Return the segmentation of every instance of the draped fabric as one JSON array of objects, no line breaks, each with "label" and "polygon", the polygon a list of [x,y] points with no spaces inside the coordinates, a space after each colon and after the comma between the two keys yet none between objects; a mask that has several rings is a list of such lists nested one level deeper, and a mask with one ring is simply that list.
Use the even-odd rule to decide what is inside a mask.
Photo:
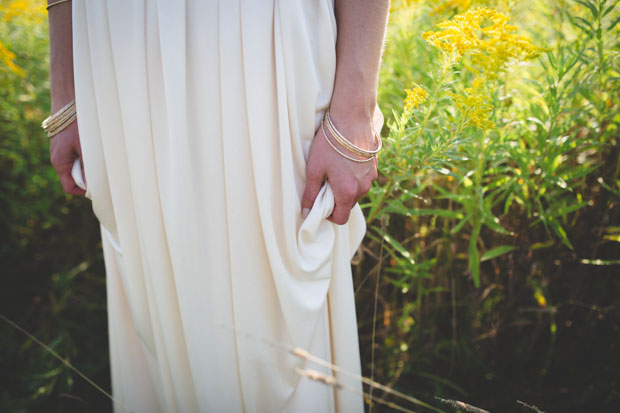
[{"label": "draped fabric", "polygon": [[[87,190],[101,225],[107,280],[112,387],[114,398],[136,412],[277,412],[363,412],[362,396],[301,377],[297,369],[309,368],[331,375],[358,392],[361,383],[293,356],[289,349],[296,346],[359,375],[360,365],[350,261],[365,232],[365,221],[357,204],[347,225],[338,226],[326,220],[334,206],[333,192],[326,183],[306,220],[299,213],[309,147],[331,98],[335,72],[336,24],[332,0],[131,0],[73,0],[74,65],[77,112]],[[119,403],[115,411],[126,411]]]}]

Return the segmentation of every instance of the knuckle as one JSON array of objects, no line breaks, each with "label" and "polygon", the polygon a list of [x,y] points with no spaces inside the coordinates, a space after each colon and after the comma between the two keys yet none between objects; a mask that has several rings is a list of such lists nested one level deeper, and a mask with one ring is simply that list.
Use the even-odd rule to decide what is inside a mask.
[{"label": "knuckle", "polygon": [[348,219],[348,214],[339,214],[339,216],[334,216],[334,223],[338,225],[343,225],[347,223]]},{"label": "knuckle", "polygon": [[358,192],[358,185],[354,183],[346,183],[342,188],[342,196],[345,201],[349,202],[354,201],[356,197]]},{"label": "knuckle", "polygon": [[361,194],[363,195],[367,194],[370,190],[371,186],[371,182],[366,182],[362,184],[361,183],[360,190]]}]

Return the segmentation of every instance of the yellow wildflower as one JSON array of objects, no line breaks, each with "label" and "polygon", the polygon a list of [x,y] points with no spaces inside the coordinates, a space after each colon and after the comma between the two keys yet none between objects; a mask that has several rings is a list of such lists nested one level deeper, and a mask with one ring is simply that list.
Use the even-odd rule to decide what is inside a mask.
[{"label": "yellow wildflower", "polygon": [[405,100],[405,109],[410,110],[418,106],[426,101],[428,97],[428,92],[424,89],[417,85],[412,89],[405,89],[407,96]]},{"label": "yellow wildflower", "polygon": [[39,24],[43,22],[46,16],[45,3],[38,0],[13,0],[8,2],[8,4],[3,5],[2,19],[4,22],[8,22],[14,19],[23,19],[33,24]]},{"label": "yellow wildflower", "polygon": [[23,77],[25,74],[22,68],[15,64],[14,60],[16,57],[15,53],[14,53],[8,49],[0,42],[0,62],[4,63],[11,71],[18,75]]},{"label": "yellow wildflower", "polygon": [[[4,1],[0,13],[0,22],[7,23],[13,20],[19,20],[19,24],[25,22],[29,24],[36,25],[41,24],[45,18],[45,6],[41,1],[35,0],[14,0],[10,1]],[[15,63],[16,55],[3,44],[0,39],[0,64],[3,64],[12,72],[20,76],[25,76],[24,70]]]},{"label": "yellow wildflower", "polygon": [[544,49],[533,45],[528,38],[515,34],[517,27],[508,24],[509,17],[493,9],[483,7],[460,14],[451,19],[438,24],[439,31],[429,31],[422,34],[422,38],[450,57],[449,62],[454,63],[459,60],[469,52],[472,56],[472,63],[476,72],[482,72],[491,79],[509,63],[514,60],[522,61],[538,56]]},{"label": "yellow wildflower", "polygon": [[469,8],[471,4],[471,0],[448,0],[434,8],[431,14],[441,14],[447,11],[465,10]]},{"label": "yellow wildflower", "polygon": [[489,119],[493,106],[487,102],[491,99],[483,90],[484,78],[476,78],[473,83],[472,88],[465,88],[466,96],[450,93],[454,101],[456,106],[461,114],[462,127],[470,126],[474,126],[483,130],[493,128],[494,124]]},{"label": "yellow wildflower", "polygon": [[534,297],[538,304],[542,307],[547,307],[547,302],[546,298],[543,293],[538,287],[534,292]]}]

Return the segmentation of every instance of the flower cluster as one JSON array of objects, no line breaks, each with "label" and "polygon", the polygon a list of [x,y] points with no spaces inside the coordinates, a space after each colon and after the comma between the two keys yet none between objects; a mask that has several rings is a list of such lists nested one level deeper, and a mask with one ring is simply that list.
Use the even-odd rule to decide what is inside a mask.
[{"label": "flower cluster", "polygon": [[4,22],[8,22],[14,19],[21,19],[33,24],[40,24],[46,19],[46,12],[44,3],[38,0],[10,0],[9,2],[5,1],[2,7],[2,15],[1,20]]},{"label": "flower cluster", "polygon": [[466,96],[450,93],[456,106],[461,114],[462,127],[470,126],[474,126],[483,130],[493,128],[494,124],[489,119],[493,106],[487,102],[491,99],[484,91],[484,78],[476,78],[473,82],[472,88],[465,88]]},{"label": "flower cluster", "polygon": [[497,73],[505,69],[506,65],[512,61],[523,61],[538,56],[543,49],[534,45],[526,38],[515,33],[518,28],[508,24],[509,17],[493,9],[483,7],[465,12],[437,25],[440,30],[436,31],[428,31],[422,34],[422,38],[450,57],[450,63],[455,63],[468,53],[472,56],[472,65],[475,72],[490,78],[496,77]]},{"label": "flower cluster", "polygon": [[14,53],[8,49],[0,42],[0,62],[4,64],[11,71],[16,74],[24,77],[25,73],[22,68],[15,64],[14,61],[16,57],[15,53]]},{"label": "flower cluster", "polygon": [[429,95],[427,91],[419,86],[416,85],[413,89],[405,89],[407,96],[405,99],[405,106],[406,110],[411,110],[415,108],[426,101]]},{"label": "flower cluster", "polygon": [[[0,11],[0,22],[5,23],[18,19],[34,25],[41,24],[46,17],[44,4],[37,0],[13,0],[3,2]],[[7,48],[0,39],[0,63],[7,67],[10,71],[20,76],[25,76],[24,70],[15,63],[16,54]]]}]

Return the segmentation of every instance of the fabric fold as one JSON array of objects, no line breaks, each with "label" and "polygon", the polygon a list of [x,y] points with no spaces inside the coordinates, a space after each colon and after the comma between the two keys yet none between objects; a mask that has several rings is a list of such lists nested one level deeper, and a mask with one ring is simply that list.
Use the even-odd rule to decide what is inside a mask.
[{"label": "fabric fold", "polygon": [[[356,206],[347,225],[338,226],[326,220],[335,205],[331,188],[325,184],[306,220],[300,217],[300,202],[305,184],[305,166],[310,145],[331,97],[335,72],[336,25],[332,0],[197,0],[171,1],[73,0],[74,49],[76,100],[87,190],[101,224],[106,263],[113,394],[133,409],[155,411],[307,412],[362,411],[362,397],[300,377],[296,368],[321,369],[292,355],[287,349],[294,345],[357,374],[360,370],[350,259],[366,229],[361,210]],[[77,183],[81,175],[78,164],[72,172]]]}]

